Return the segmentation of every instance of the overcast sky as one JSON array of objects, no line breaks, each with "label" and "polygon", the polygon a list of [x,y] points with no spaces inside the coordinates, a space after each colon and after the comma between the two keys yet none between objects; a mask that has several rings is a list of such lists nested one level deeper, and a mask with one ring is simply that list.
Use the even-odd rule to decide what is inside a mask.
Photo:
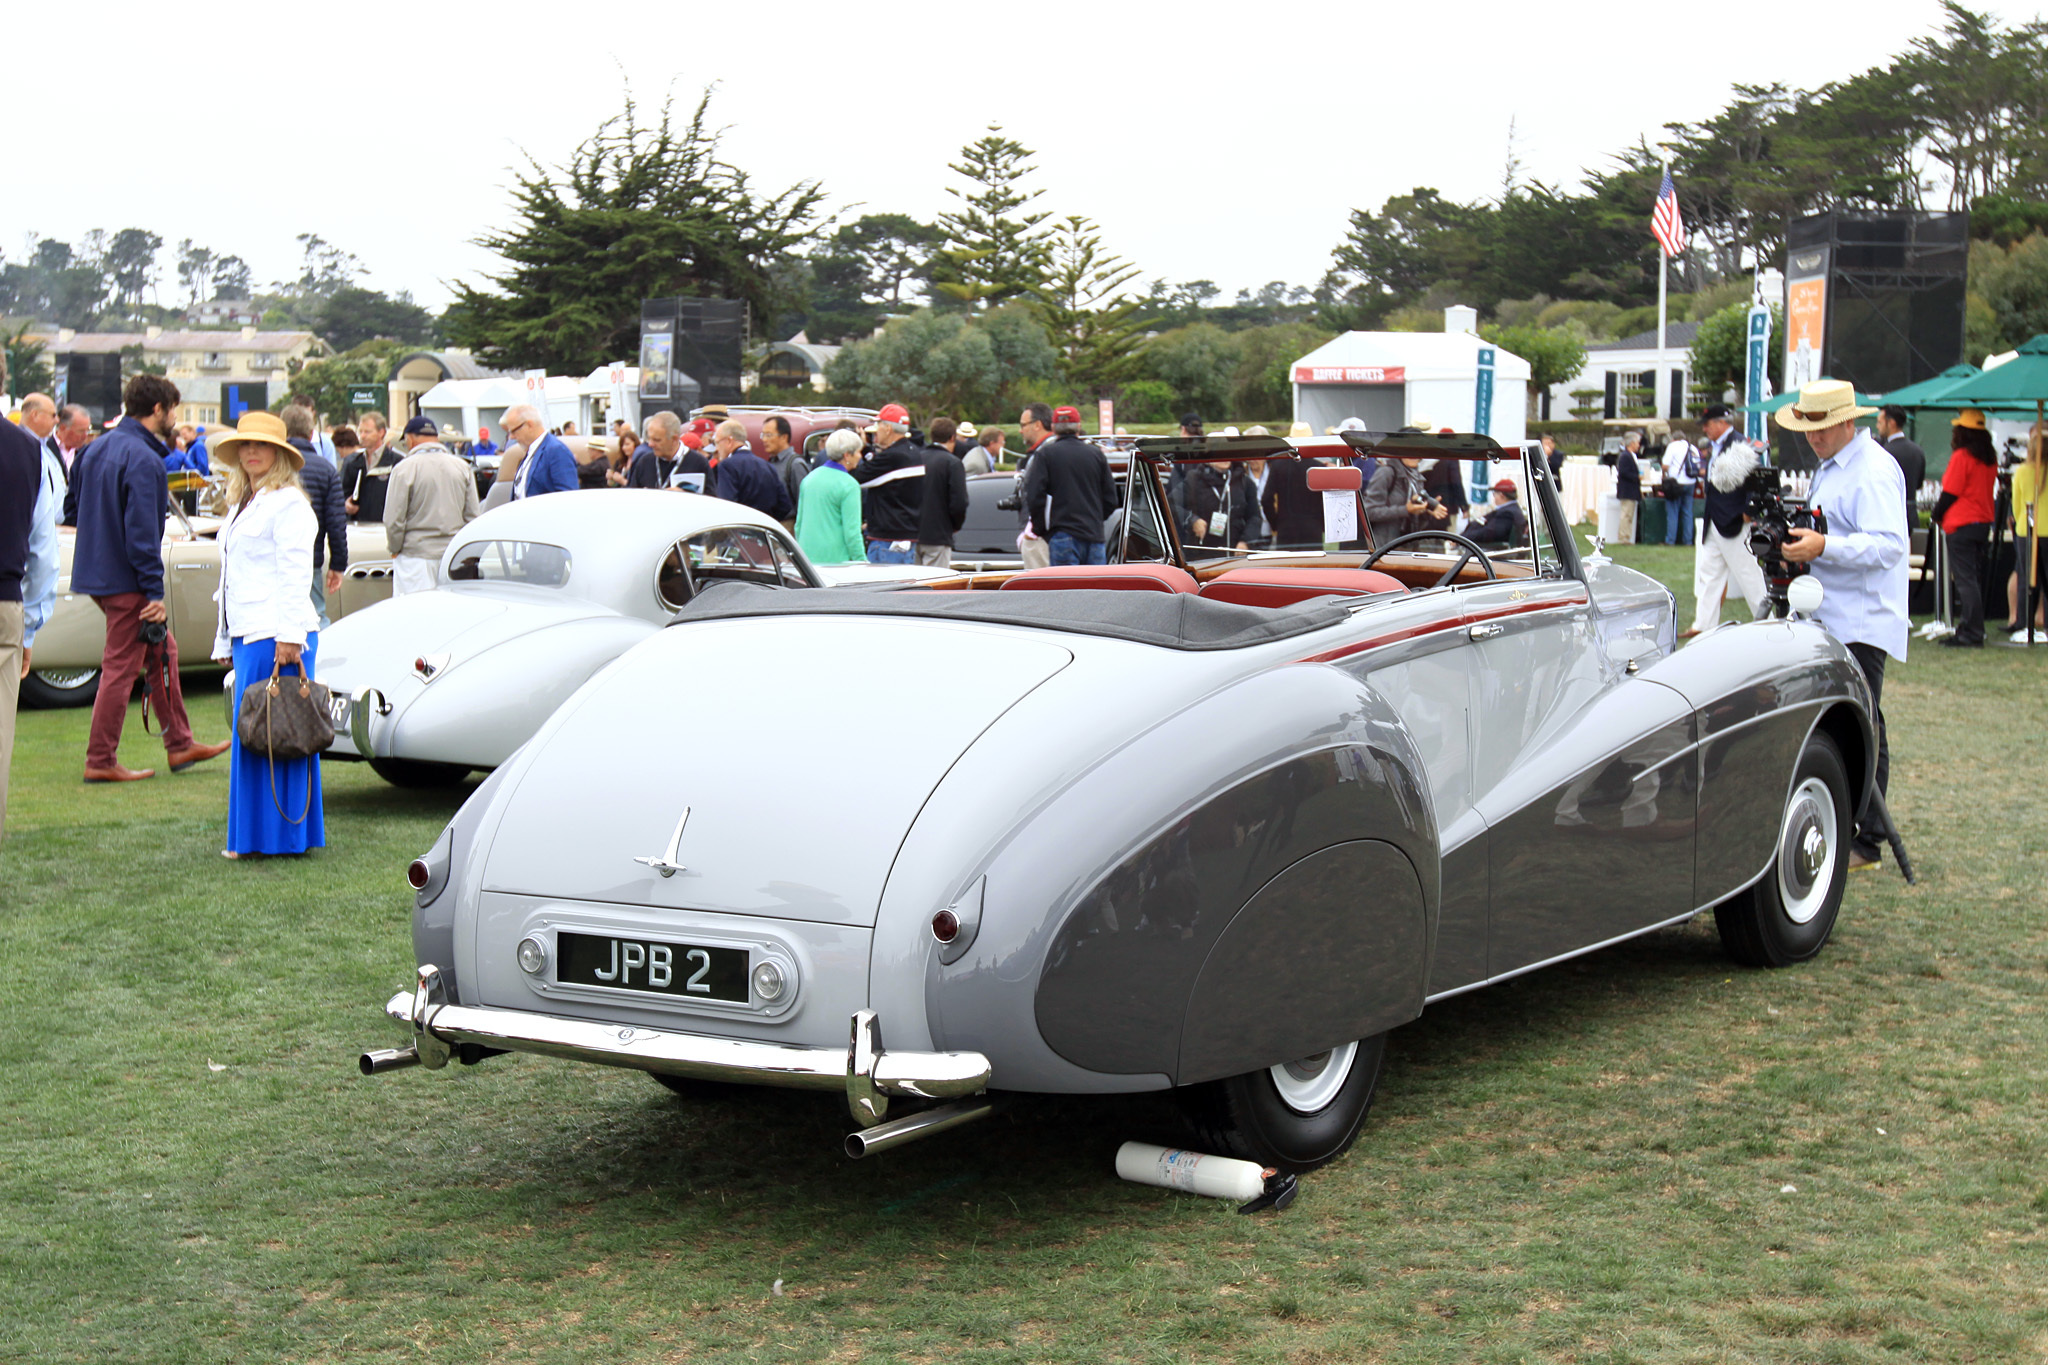
[{"label": "overcast sky", "polygon": [[[73,241],[87,229],[138,226],[244,256],[263,282],[297,273],[296,233],[312,231],[362,258],[368,285],[442,307],[454,279],[480,279],[495,260],[469,239],[508,222],[510,171],[527,154],[554,165],[621,103],[626,84],[647,105],[671,89],[686,107],[712,81],[726,157],[767,188],[815,178],[840,212],[901,211],[930,219],[949,205],[947,163],[992,120],[1037,153],[1039,207],[1095,218],[1109,247],[1157,278],[1214,280],[1229,293],[1273,279],[1313,285],[1353,210],[1424,184],[1463,199],[1497,194],[1512,120],[1524,176],[1564,183],[1638,137],[1718,111],[1734,82],[1815,86],[1879,63],[1940,23],[1937,0],[1728,0],[1706,9],[1598,0],[1559,5],[1198,3],[1179,7],[1051,0],[1025,5],[826,3],[627,5],[360,3],[309,8],[222,0],[186,8],[117,0],[88,7],[25,5],[8,22],[14,162],[0,206],[0,252],[18,261],[29,233]],[[2009,21],[2039,14],[2037,2],[1987,5]],[[181,301],[167,250],[161,301]]]}]

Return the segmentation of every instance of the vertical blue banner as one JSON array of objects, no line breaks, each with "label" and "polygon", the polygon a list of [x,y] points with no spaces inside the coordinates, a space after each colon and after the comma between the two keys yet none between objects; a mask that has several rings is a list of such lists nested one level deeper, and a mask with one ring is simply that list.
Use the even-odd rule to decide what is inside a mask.
[{"label": "vertical blue banner", "polygon": [[[1496,348],[1482,347],[1478,349],[1475,391],[1475,414],[1472,432],[1479,435],[1490,435],[1491,410],[1493,403],[1496,356]],[[1468,461],[1472,500],[1475,507],[1485,505],[1491,466],[1488,461]]]},{"label": "vertical blue banner", "polygon": [[[1748,314],[1748,338],[1745,395],[1745,404],[1754,410],[1770,397],[1767,364],[1767,352],[1771,328],[1770,310],[1759,302],[1753,304]],[[1745,436],[1752,444],[1762,444],[1766,437],[1765,413],[1753,410],[1745,414]]]}]

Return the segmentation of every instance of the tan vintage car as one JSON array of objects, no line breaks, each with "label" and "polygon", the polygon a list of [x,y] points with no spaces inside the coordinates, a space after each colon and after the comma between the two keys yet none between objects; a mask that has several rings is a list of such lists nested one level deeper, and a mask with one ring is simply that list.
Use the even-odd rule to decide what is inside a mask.
[{"label": "tan vintage car", "polygon": [[[97,693],[105,638],[104,619],[89,596],[71,592],[70,575],[75,533],[67,527],[60,534],[60,564],[55,608],[33,644],[33,671],[21,681],[20,700],[25,707],[89,706]],[[220,550],[214,538],[221,519],[205,515],[186,516],[175,504],[161,547],[165,566],[165,599],[182,669],[210,668],[216,618],[214,597],[220,582]],[[391,565],[382,524],[366,523],[349,527],[349,557],[342,588],[328,600],[330,621],[391,596]]]}]

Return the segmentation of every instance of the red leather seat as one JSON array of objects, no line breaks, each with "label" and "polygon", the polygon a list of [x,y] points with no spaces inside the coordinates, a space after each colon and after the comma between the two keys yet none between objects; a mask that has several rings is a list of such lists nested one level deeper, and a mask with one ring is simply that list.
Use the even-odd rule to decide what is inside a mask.
[{"label": "red leather seat", "polygon": [[1096,589],[1190,593],[1198,593],[1199,585],[1192,575],[1176,566],[1161,564],[1122,564],[1098,566],[1056,566],[1023,571],[1002,583],[1002,590]]},{"label": "red leather seat", "polygon": [[1285,607],[1319,596],[1359,596],[1407,591],[1402,581],[1380,571],[1342,568],[1265,568],[1249,566],[1226,571],[1202,586],[1199,594],[1207,599],[1264,607]]}]

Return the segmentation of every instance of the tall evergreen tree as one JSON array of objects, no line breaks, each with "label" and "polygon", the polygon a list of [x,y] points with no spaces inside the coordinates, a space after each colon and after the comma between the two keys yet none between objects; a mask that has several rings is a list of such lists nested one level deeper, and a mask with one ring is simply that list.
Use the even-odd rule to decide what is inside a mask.
[{"label": "tall evergreen tree", "polygon": [[1049,270],[1044,281],[1034,291],[1034,309],[1060,358],[1062,376],[1072,388],[1097,394],[1130,377],[1142,339],[1135,315],[1140,304],[1119,291],[1140,273],[1138,268],[1102,250],[1099,233],[1090,219],[1075,214],[1061,221],[1050,240]]},{"label": "tall evergreen tree", "polygon": [[1027,163],[1036,153],[1002,134],[1000,125],[990,123],[986,135],[962,148],[961,161],[948,168],[971,183],[968,188],[946,187],[959,202],[957,210],[938,219],[946,241],[933,259],[934,286],[944,297],[973,307],[985,307],[1030,293],[1043,281],[1050,257],[1046,211],[1021,212],[1044,193],[1040,189],[1025,190],[1020,182],[1036,169]]},{"label": "tall evergreen tree", "polygon": [[815,182],[803,181],[771,196],[756,192],[745,173],[719,158],[718,133],[705,125],[709,92],[680,126],[666,102],[656,123],[642,124],[633,100],[582,143],[565,166],[550,169],[535,162],[516,179],[514,225],[477,239],[509,263],[484,289],[463,282],[447,318],[452,340],[475,347],[489,363],[550,368],[557,373],[583,373],[610,359],[637,352],[640,300],[673,295],[745,299],[758,329],[764,329],[783,301],[785,286],[777,268],[818,221],[823,191]]}]

